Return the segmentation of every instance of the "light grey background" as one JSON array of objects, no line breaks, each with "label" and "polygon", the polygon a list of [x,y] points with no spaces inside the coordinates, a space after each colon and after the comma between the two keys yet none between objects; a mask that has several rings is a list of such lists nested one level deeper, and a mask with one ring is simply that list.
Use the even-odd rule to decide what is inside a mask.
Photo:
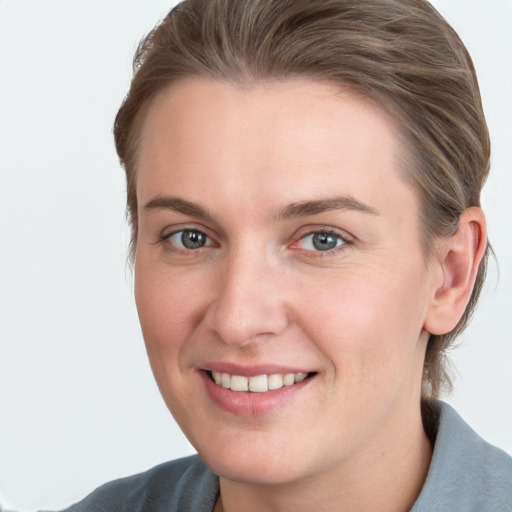
[{"label": "light grey background", "polygon": [[[154,464],[193,452],[165,408],[149,371],[132,296],[131,275],[125,264],[127,231],[124,221],[124,175],[116,160],[111,133],[112,120],[129,84],[131,59],[138,41],[171,7],[165,0],[91,0],[87,1],[51,0],[0,0],[0,390],[0,483],[3,504],[21,510],[65,507],[107,480],[145,470]],[[455,394],[449,399],[468,422],[488,440],[512,452],[512,206],[512,145],[510,121],[512,110],[512,0],[438,0],[434,3],[456,28],[474,55],[493,141],[492,175],[483,194],[490,234],[500,266],[499,283],[493,263],[481,307],[453,357],[458,371]]]}]

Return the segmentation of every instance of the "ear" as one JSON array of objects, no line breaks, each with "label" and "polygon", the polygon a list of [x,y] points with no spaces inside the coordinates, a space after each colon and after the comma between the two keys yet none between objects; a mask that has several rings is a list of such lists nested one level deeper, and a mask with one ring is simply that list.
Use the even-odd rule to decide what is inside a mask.
[{"label": "ear", "polygon": [[480,207],[470,207],[464,211],[460,217],[459,228],[455,234],[440,241],[434,264],[440,272],[437,272],[438,277],[431,287],[429,305],[424,325],[425,330],[431,334],[445,334],[453,330],[461,318],[470,299],[475,282],[479,266],[485,253],[487,245],[487,233],[485,217]]}]

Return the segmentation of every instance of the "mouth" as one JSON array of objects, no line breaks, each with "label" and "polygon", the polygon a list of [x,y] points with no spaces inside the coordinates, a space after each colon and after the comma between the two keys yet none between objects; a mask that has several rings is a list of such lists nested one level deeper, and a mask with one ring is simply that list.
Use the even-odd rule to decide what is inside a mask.
[{"label": "mouth", "polygon": [[213,404],[225,411],[251,421],[266,421],[267,415],[294,405],[298,396],[302,396],[311,388],[310,383],[319,375],[317,371],[307,372],[300,368],[294,368],[275,365],[266,365],[242,366],[224,362],[207,364],[199,372],[205,385],[206,392]]},{"label": "mouth", "polygon": [[224,372],[214,371],[207,371],[210,380],[220,387],[239,393],[264,393],[295,385],[315,376],[317,372],[312,372],[306,373],[302,372],[294,373],[277,373],[256,375],[248,377]]}]

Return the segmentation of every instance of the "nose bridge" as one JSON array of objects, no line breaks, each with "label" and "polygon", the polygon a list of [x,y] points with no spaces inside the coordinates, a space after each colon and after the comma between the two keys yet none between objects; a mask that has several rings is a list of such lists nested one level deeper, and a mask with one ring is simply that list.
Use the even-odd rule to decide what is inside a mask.
[{"label": "nose bridge", "polygon": [[277,335],[286,328],[288,318],[282,292],[285,288],[282,282],[283,273],[279,271],[279,267],[265,251],[254,247],[254,243],[243,246],[232,248],[220,267],[216,279],[217,285],[215,298],[209,309],[207,316],[210,328],[216,332],[224,342],[241,346],[248,344],[264,335],[268,336]]}]

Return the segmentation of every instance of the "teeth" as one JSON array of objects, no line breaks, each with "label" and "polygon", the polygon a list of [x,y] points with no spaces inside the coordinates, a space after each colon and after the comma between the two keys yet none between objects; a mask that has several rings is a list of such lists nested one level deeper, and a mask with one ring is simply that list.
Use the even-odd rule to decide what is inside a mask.
[{"label": "teeth", "polygon": [[222,387],[229,389],[231,386],[231,377],[230,375],[226,373],[222,373],[221,376],[221,383]]},{"label": "teeth", "polygon": [[283,382],[284,386],[289,386],[294,384],[295,382],[295,374],[285,374],[283,378]]},{"label": "teeth", "polygon": [[283,376],[279,374],[273,374],[268,376],[268,389],[271,390],[278,389],[282,387],[283,387]]},{"label": "teeth", "polygon": [[302,381],[307,377],[307,373],[297,373],[295,376],[295,383],[301,382]]},{"label": "teeth", "polygon": [[249,390],[252,392],[265,392],[269,390],[268,385],[268,380],[266,375],[261,375],[257,376],[251,377],[249,379]]},{"label": "teeth", "polygon": [[231,390],[236,391],[248,391],[249,389],[249,379],[245,377],[241,376],[237,376],[235,375],[231,377]]},{"label": "teeth", "polygon": [[308,373],[299,373],[260,375],[250,377],[246,377],[213,371],[211,372],[213,379],[216,384],[233,391],[242,392],[264,392],[279,389],[284,386],[289,386],[302,381],[307,377]]}]

